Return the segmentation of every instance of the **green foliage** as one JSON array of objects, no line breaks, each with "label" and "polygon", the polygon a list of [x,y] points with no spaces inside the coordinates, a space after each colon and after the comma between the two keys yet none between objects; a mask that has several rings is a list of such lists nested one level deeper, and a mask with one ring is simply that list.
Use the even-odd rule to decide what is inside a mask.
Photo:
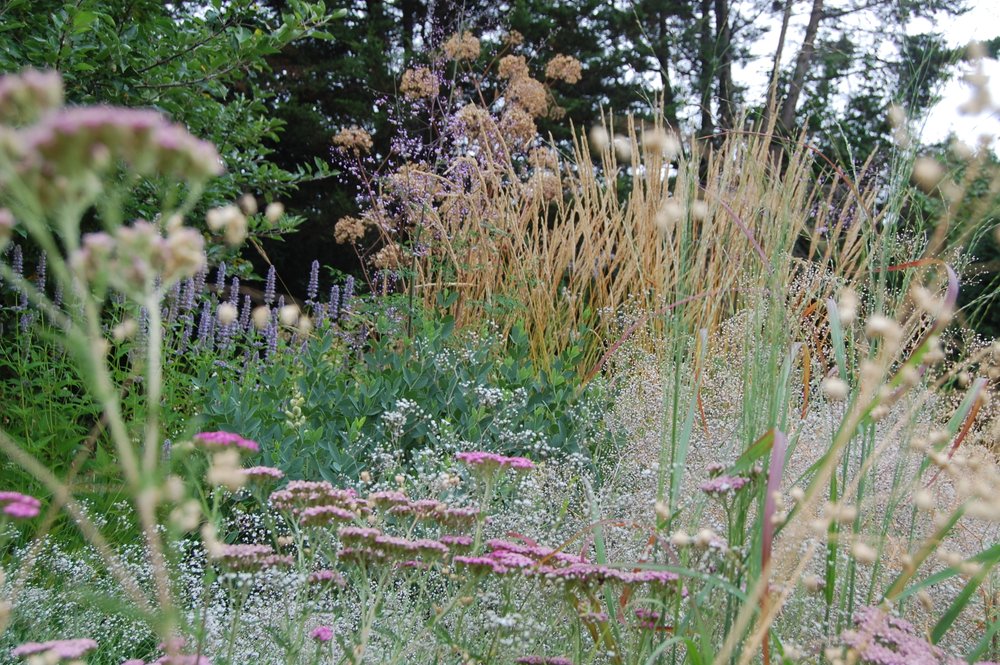
[{"label": "green foliage", "polygon": [[[196,135],[215,143],[226,164],[227,174],[213,183],[206,196],[208,204],[231,201],[244,191],[255,191],[268,200],[285,195],[302,182],[331,175],[326,162],[280,167],[271,160],[270,141],[276,141],[284,124],[268,111],[266,101],[271,93],[255,84],[248,75],[266,68],[265,58],[304,36],[320,39],[330,36],[321,30],[340,15],[321,2],[291,2],[283,13],[268,10],[253,2],[213,0],[208,7],[186,3],[80,0],[74,3],[15,0],[4,4],[0,37],[0,72],[11,72],[24,68],[55,69],[63,73],[68,101],[75,104],[104,104],[159,108]],[[132,203],[137,214],[150,216],[159,210],[140,194]]]},{"label": "green foliage", "polygon": [[531,363],[527,336],[516,328],[505,341],[455,332],[452,320],[419,319],[413,336],[392,332],[399,324],[383,314],[376,317],[373,331],[361,350],[353,348],[363,325],[349,337],[326,331],[286,362],[273,364],[252,382],[237,383],[219,372],[199,376],[194,387],[204,397],[206,428],[238,431],[264,445],[264,462],[278,466],[294,477],[341,481],[373,466],[386,473],[413,468],[423,458],[472,448],[527,455],[535,459],[568,454],[590,455],[595,447],[606,442],[600,428],[602,396],[595,387],[584,391],[575,373],[576,348],[554,361],[550,370],[540,370]]},{"label": "green foliage", "polygon": [[[4,405],[0,426],[23,443],[23,448],[42,461],[58,475],[65,476],[79,447],[99,421],[100,409],[84,389],[84,384],[67,353],[51,338],[52,330],[43,325],[34,325],[22,334],[6,334],[4,343],[0,345],[0,404]],[[0,457],[0,474],[9,486],[22,488],[29,493],[38,493],[42,488],[29,474],[5,457]]]}]

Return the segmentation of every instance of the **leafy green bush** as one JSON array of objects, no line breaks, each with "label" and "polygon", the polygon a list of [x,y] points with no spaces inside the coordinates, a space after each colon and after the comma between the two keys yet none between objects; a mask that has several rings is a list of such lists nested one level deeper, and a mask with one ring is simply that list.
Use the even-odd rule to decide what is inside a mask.
[{"label": "leafy green bush", "polygon": [[264,369],[254,380],[236,383],[222,373],[202,374],[194,388],[204,395],[206,428],[241,432],[265,444],[265,463],[277,465],[294,477],[338,481],[367,469],[384,473],[421,467],[420,459],[473,448],[515,454],[531,454],[536,460],[560,454],[590,457],[597,448],[609,444],[601,424],[603,394],[598,387],[583,389],[575,372],[579,350],[573,347],[552,363],[552,369],[540,370],[530,360],[528,338],[517,328],[505,340],[496,335],[455,332],[452,319],[420,318],[412,335],[393,334],[393,317],[384,313],[374,318],[373,333],[361,322],[353,332],[341,333],[324,330],[298,354]]}]

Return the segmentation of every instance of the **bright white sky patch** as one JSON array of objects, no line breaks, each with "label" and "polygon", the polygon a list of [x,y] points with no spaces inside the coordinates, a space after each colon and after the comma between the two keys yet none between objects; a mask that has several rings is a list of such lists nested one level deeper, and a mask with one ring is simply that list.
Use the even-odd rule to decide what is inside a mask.
[{"label": "bright white sky patch", "polygon": [[[982,134],[989,134],[993,136],[992,144],[995,150],[997,146],[996,137],[1000,136],[1000,119],[996,115],[964,116],[958,113],[957,107],[971,97],[970,87],[956,78],[944,86],[941,92],[942,101],[934,107],[928,117],[922,133],[923,141],[930,143],[943,140],[953,131],[964,142],[974,145]],[[953,17],[936,27],[946,35],[950,46],[957,47],[975,40],[988,40],[1000,35],[1000,4],[994,0],[973,0],[970,11],[960,17]],[[1000,101],[1000,62],[988,58],[984,63],[984,71],[990,78],[990,92],[994,102]]]},{"label": "bright white sky patch", "polygon": [[[965,142],[974,145],[982,134],[992,134],[994,150],[998,145],[996,137],[1000,136],[1000,119],[996,116],[962,116],[956,108],[972,96],[969,87],[957,76],[940,90],[942,101],[934,106],[918,132],[925,143],[942,142],[952,131]],[[913,34],[931,31],[944,33],[950,47],[963,46],[974,40],[985,40],[1000,36],[1000,2],[996,0],[969,0],[970,10],[963,15],[931,22],[926,20],[914,21],[908,26],[908,31]],[[763,99],[766,91],[778,34],[778,26],[775,20],[764,35],[751,46],[751,59],[744,65],[734,67],[734,79],[747,87],[747,100]],[[798,53],[808,18],[808,6],[802,5],[793,13],[783,57],[783,68],[789,68]],[[993,100],[1000,101],[1000,62],[986,59],[983,69],[990,78],[990,87]],[[859,28],[871,38],[872,27],[852,25],[849,18],[843,21],[843,26]],[[843,85],[850,86],[852,82],[848,76]]]}]

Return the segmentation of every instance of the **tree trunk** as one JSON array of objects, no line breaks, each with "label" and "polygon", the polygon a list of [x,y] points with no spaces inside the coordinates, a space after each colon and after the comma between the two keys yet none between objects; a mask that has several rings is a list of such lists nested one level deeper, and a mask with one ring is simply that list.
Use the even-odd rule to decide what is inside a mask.
[{"label": "tree trunk", "polygon": [[719,122],[720,128],[724,130],[732,129],[734,122],[734,108],[732,70],[732,30],[729,19],[729,0],[715,0],[716,40],[715,52],[718,64],[717,74],[718,80]]},{"label": "tree trunk", "polygon": [[661,83],[663,99],[664,119],[668,126],[676,130],[679,126],[678,110],[679,101],[671,81],[669,67],[671,60],[670,44],[667,37],[668,33],[668,17],[666,12],[658,11],[656,17],[657,34],[651,36],[649,48],[657,62]]},{"label": "tree trunk", "polygon": [[700,114],[701,120],[700,137],[708,137],[715,133],[712,112],[713,83],[715,78],[715,51],[713,47],[714,33],[712,26],[711,15],[712,0],[700,0],[700,7],[701,15],[699,59],[700,70],[698,78],[698,84],[700,96]]},{"label": "tree trunk", "polygon": [[785,0],[781,26],[770,77],[767,97],[765,101],[765,106],[763,122],[763,129],[766,131],[770,124],[771,118],[777,105],[778,90],[777,91],[781,60],[784,48],[794,0]]},{"label": "tree trunk", "polygon": [[815,48],[815,41],[823,11],[823,0],[814,0],[802,47],[797,57],[795,70],[789,85],[787,94],[782,105],[779,117],[779,121],[783,129],[787,130],[791,128],[794,122],[796,108],[806,76],[812,64]]}]

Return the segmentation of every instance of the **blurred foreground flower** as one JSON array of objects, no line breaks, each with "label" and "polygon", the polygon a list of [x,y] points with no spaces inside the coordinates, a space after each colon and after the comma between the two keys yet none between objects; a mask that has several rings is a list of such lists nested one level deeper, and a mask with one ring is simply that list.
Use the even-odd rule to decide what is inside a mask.
[{"label": "blurred foreground flower", "polygon": [[18,519],[26,519],[34,517],[39,514],[41,504],[39,500],[31,496],[12,491],[2,491],[0,494],[0,504],[4,515]]},{"label": "blurred foreground flower", "polygon": [[17,647],[11,651],[11,656],[25,658],[29,664],[54,664],[66,660],[73,660],[78,661],[87,653],[97,648],[97,643],[91,639],[67,639],[42,642],[28,642]]}]

